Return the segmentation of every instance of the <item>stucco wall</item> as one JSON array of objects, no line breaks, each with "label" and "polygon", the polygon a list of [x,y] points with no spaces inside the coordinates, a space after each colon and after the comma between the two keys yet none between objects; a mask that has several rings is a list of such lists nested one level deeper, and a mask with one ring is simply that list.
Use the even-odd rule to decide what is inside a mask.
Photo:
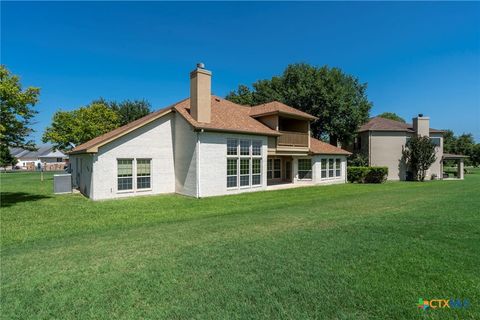
[{"label": "stucco wall", "polygon": [[175,177],[176,179],[175,190],[177,193],[191,196],[197,196],[196,161],[197,137],[198,133],[193,131],[193,129],[182,116],[177,113],[175,114],[174,131],[175,133],[174,140]]},{"label": "stucco wall", "polygon": [[384,166],[388,167],[388,180],[405,180],[406,170],[405,166],[401,160],[402,158],[402,151],[406,143],[406,138],[407,136],[405,132],[396,132],[392,131],[388,132],[378,131],[372,131],[370,138],[370,166]]},{"label": "stucco wall", "polygon": [[[92,198],[96,200],[150,194],[175,193],[175,179],[172,132],[173,128],[172,124],[173,114],[169,114],[148,124],[100,148],[94,163],[94,182],[93,180],[94,193]],[[117,160],[123,158],[146,158],[151,159],[151,189],[138,191],[130,191],[126,192],[117,190]]]},{"label": "stucco wall", "polygon": [[426,179],[431,179],[432,174],[436,174],[438,180],[442,178],[443,168],[442,162],[443,154],[443,135],[439,133],[431,133],[430,136],[431,138],[436,137],[436,138],[440,138],[440,147],[436,147],[435,149],[436,153],[436,159],[434,163],[432,165],[427,173]]},{"label": "stucco wall", "polygon": [[[199,184],[199,196],[202,197],[229,194],[262,190],[266,189],[267,151],[267,136],[234,134],[209,132],[203,132],[199,134],[200,143],[198,151],[199,162],[198,166]],[[253,139],[262,141],[262,174],[261,178],[262,184],[259,186],[245,188],[227,189],[226,182],[227,150],[226,146],[227,138],[244,139]]]}]

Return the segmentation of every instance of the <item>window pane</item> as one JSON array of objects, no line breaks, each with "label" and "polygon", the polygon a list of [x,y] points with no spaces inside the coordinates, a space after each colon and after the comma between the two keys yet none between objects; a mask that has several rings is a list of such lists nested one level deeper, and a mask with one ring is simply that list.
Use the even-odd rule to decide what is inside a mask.
[{"label": "window pane", "polygon": [[240,159],[240,174],[242,175],[249,174],[250,172],[249,167],[250,163],[250,159]]},{"label": "window pane", "polygon": [[321,161],[321,165],[322,169],[326,169],[327,165],[327,159],[322,159]]},{"label": "window pane", "polygon": [[321,178],[326,178],[326,170],[322,170],[321,173]]},{"label": "window pane", "polygon": [[260,185],[261,183],[261,175],[252,175],[252,185]]},{"label": "window pane", "polygon": [[261,159],[252,159],[252,174],[260,174],[261,172]]},{"label": "window pane", "polygon": [[227,155],[237,155],[237,150],[238,140],[236,139],[227,139]]},{"label": "window pane", "polygon": [[267,164],[267,170],[269,171],[273,170],[273,159],[268,159]]},{"label": "window pane", "polygon": [[137,159],[137,176],[150,176],[150,159]]},{"label": "window pane", "polygon": [[312,177],[312,171],[300,171],[298,172],[299,176],[299,179],[311,179]]},{"label": "window pane", "polygon": [[281,178],[281,171],[279,170],[275,170],[274,173],[274,178],[279,179],[277,178]]},{"label": "window pane", "polygon": [[125,177],[132,176],[132,167],[133,169],[132,162],[134,162],[130,159],[120,159],[118,160],[117,161],[117,168],[118,172],[117,173],[118,177]]},{"label": "window pane", "polygon": [[250,140],[240,140],[240,155],[250,155]]},{"label": "window pane", "polygon": [[311,159],[299,159],[298,162],[299,166],[299,170],[305,171],[306,170],[311,170]]},{"label": "window pane", "polygon": [[336,159],[335,162],[336,163],[335,166],[336,171],[335,174],[337,177],[341,176],[341,163],[340,159]]},{"label": "window pane", "polygon": [[252,155],[261,155],[261,151],[262,143],[260,140],[253,140],[252,143]]},{"label": "window pane", "polygon": [[126,178],[120,177],[119,179],[118,177],[118,182],[117,189],[120,190],[130,190],[133,188],[132,185],[132,178]]},{"label": "window pane", "polygon": [[249,184],[249,180],[250,176],[248,175],[244,175],[246,176],[240,176],[240,186],[248,186]]},{"label": "window pane", "polygon": [[329,177],[333,177],[334,175],[334,159],[328,159],[329,171]]},{"label": "window pane", "polygon": [[227,187],[236,187],[237,185],[237,176],[231,176],[227,177]]},{"label": "window pane", "polygon": [[151,187],[150,182],[150,177],[138,177],[137,180],[137,189],[147,189]]},{"label": "window pane", "polygon": [[274,159],[274,169],[276,170],[280,170],[281,168],[281,160],[279,159]]},{"label": "window pane", "polygon": [[227,159],[227,175],[237,175],[237,158],[233,159]]},{"label": "window pane", "polygon": [[273,177],[273,172],[272,171],[268,171],[267,174],[267,179],[272,179]]}]

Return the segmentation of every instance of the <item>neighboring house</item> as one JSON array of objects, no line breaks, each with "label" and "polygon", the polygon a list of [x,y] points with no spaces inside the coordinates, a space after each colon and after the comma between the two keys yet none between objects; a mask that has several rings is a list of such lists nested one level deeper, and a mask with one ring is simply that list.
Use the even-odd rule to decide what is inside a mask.
[{"label": "neighboring house", "polygon": [[63,170],[63,167],[68,159],[68,156],[59,150],[55,150],[53,146],[49,145],[40,145],[36,151],[31,151],[20,148],[11,148],[10,151],[11,155],[17,159],[17,163],[16,166],[22,169],[33,170],[38,169],[42,166],[47,170],[51,170],[56,169]]},{"label": "neighboring house", "polygon": [[430,118],[419,114],[418,117],[413,118],[413,124],[403,123],[398,121],[377,117],[371,119],[365,124],[360,127],[354,145],[347,149],[355,153],[361,153],[368,156],[370,166],[383,166],[388,167],[388,180],[406,180],[408,175],[410,174],[402,158],[402,151],[404,150],[407,140],[414,135],[428,136],[435,145],[435,152],[436,160],[431,166],[427,173],[426,179],[431,179],[432,177],[443,178],[443,160],[452,159],[459,160],[459,170],[458,177],[463,179],[463,159],[461,156],[449,155],[444,155],[443,150],[443,130],[439,130],[430,128]]},{"label": "neighboring house", "polygon": [[190,97],[162,110],[157,111],[78,146],[70,152],[73,183],[85,195],[95,200],[150,194],[175,193],[196,197],[204,197],[303,185],[344,183],[346,179],[346,157],[349,152],[310,137],[310,122],[317,118],[278,102],[273,102],[253,107],[239,105],[215,96],[211,95],[211,71],[206,71],[200,63],[190,75]]}]

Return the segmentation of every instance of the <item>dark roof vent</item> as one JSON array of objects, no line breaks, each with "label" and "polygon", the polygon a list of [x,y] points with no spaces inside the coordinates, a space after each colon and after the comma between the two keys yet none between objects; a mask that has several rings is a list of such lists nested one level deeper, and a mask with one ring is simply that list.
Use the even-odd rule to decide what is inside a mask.
[{"label": "dark roof vent", "polygon": [[417,115],[420,117],[423,117],[423,113],[421,113]]},{"label": "dark roof vent", "polygon": [[201,62],[200,62],[198,63],[197,64],[197,68],[204,69],[205,69],[205,64]]}]

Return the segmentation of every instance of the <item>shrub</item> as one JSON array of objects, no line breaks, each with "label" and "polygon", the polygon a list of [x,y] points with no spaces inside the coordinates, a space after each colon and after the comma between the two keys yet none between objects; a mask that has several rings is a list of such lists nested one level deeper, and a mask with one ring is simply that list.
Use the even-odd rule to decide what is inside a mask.
[{"label": "shrub", "polygon": [[352,183],[381,183],[385,182],[388,174],[388,167],[347,167],[347,180]]}]

